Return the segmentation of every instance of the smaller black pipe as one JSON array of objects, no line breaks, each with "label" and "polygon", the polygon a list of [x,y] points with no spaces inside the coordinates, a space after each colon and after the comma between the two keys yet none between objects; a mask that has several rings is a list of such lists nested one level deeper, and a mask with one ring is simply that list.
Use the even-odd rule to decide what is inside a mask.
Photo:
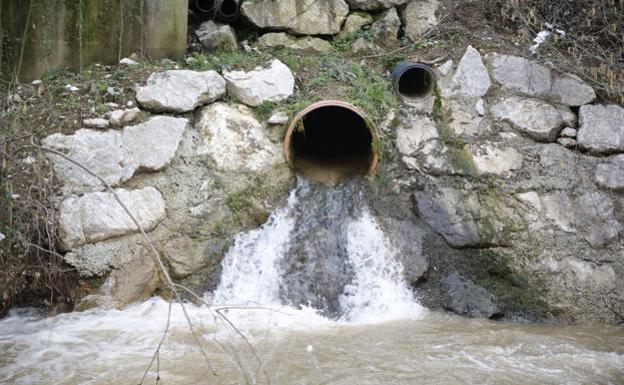
[{"label": "smaller black pipe", "polygon": [[401,62],[395,66],[392,72],[393,86],[396,91],[402,96],[409,99],[415,99],[424,97],[432,93],[434,89],[436,81],[436,77],[434,71],[428,66],[420,63],[406,62]]},{"label": "smaller black pipe", "polygon": [[202,16],[217,19],[223,21],[232,21],[238,18],[240,14],[240,0],[192,0],[192,9]]}]

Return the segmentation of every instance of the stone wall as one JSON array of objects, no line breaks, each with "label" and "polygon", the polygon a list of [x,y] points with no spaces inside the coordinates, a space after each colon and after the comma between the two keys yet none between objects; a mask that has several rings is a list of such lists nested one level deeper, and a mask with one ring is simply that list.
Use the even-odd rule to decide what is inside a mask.
[{"label": "stone wall", "polygon": [[16,0],[2,2],[0,13],[0,32],[2,43],[0,47],[0,68],[4,78],[18,77],[20,81],[32,80],[41,76],[46,70],[65,66],[75,69],[79,69],[91,63],[111,64],[126,56],[135,53],[155,58],[183,58],[186,48],[187,14],[187,0],[74,0],[70,1],[54,0]]}]

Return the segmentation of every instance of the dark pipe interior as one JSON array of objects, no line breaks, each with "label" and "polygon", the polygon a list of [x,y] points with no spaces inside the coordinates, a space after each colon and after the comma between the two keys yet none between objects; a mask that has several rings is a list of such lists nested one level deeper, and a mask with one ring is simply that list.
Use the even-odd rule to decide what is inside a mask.
[{"label": "dark pipe interior", "polygon": [[233,18],[238,16],[240,5],[240,0],[193,0],[193,9],[203,15],[207,15],[210,17],[215,17],[225,19]]},{"label": "dark pipe interior", "polygon": [[400,76],[398,83],[398,92],[404,96],[411,98],[416,98],[428,95],[433,89],[435,82],[434,76],[431,72],[424,68],[415,67],[407,70]]},{"label": "dark pipe interior", "polygon": [[[369,170],[374,155],[373,148],[373,138],[366,120],[355,112],[347,108],[339,106],[324,106],[307,113],[295,127],[291,136],[290,150],[294,166],[312,179],[327,181],[327,179],[340,179],[349,176],[366,174]],[[316,178],[320,173],[324,176]]]}]

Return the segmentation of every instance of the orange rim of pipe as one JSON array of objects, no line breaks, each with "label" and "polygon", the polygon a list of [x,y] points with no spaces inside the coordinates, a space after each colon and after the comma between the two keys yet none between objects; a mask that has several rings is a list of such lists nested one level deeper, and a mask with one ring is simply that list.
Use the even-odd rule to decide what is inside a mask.
[{"label": "orange rim of pipe", "polygon": [[379,140],[377,135],[375,126],[365,112],[359,108],[347,102],[339,100],[326,100],[313,103],[297,113],[293,119],[292,119],[286,132],[283,147],[283,152],[288,164],[294,167],[294,164],[290,148],[292,132],[293,132],[296,125],[304,116],[313,111],[320,108],[333,106],[342,107],[354,112],[363,119],[370,132],[372,139],[371,146],[372,154],[372,158],[366,175],[372,175],[375,171],[379,160],[378,149]]}]

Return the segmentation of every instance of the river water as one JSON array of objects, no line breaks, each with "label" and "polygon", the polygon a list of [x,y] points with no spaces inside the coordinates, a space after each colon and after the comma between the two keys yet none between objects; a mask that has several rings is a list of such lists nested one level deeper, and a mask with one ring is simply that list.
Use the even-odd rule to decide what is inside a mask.
[{"label": "river water", "polygon": [[[420,306],[403,279],[403,269],[389,235],[384,233],[367,207],[361,184],[355,183],[321,189],[301,180],[284,206],[275,211],[263,227],[239,234],[225,257],[221,281],[215,293],[204,293],[205,305],[185,304],[172,304],[157,297],[121,310],[101,309],[45,317],[25,308],[0,321],[0,384],[139,384],[145,373],[145,383],[176,384],[558,384],[624,384],[624,328],[604,325],[572,326],[508,323],[466,318],[430,311]],[[152,366],[147,370],[161,339],[163,344]]]}]

